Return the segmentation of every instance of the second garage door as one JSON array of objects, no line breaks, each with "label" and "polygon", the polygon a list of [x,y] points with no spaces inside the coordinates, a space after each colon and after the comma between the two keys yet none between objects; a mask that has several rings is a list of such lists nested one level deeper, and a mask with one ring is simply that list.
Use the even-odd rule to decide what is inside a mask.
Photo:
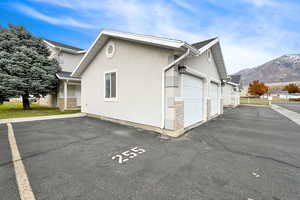
[{"label": "second garage door", "polygon": [[203,83],[202,79],[193,76],[187,75],[183,75],[183,88],[182,95],[184,99],[184,127],[187,127],[203,120]]}]

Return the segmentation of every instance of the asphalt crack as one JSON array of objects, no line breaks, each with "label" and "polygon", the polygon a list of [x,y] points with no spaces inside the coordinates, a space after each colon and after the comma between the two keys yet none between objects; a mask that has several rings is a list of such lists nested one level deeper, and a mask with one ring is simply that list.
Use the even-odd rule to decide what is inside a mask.
[{"label": "asphalt crack", "polygon": [[[282,164],[296,169],[300,169],[300,166],[284,161],[271,157],[262,155],[260,155],[248,152],[241,151],[233,149],[229,147],[224,143],[219,140],[215,137],[211,135],[207,137],[211,137],[212,140],[222,146],[223,150],[227,150],[226,151],[231,153],[240,155],[244,156],[248,156],[262,159],[267,160],[268,160]],[[214,146],[216,145],[213,145],[207,141],[206,141],[209,145]]]},{"label": "asphalt crack", "polygon": [[74,144],[78,144],[79,143],[96,139],[102,137],[100,136],[94,136],[96,137],[92,137],[78,140],[68,143],[65,144],[55,148],[49,149],[48,150],[35,153],[34,153],[30,155],[25,156],[20,159],[16,160],[14,160],[2,163],[1,165],[0,163],[0,167],[2,167],[13,164],[13,163],[21,160],[23,161],[28,159],[34,157],[49,153],[55,151],[63,149]]}]

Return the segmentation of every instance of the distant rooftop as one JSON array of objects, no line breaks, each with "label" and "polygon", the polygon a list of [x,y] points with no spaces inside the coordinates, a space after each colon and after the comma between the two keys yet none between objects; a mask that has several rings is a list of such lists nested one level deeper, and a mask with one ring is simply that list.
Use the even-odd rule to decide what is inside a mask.
[{"label": "distant rooftop", "polygon": [[230,75],[231,78],[231,82],[238,84],[240,84],[241,79],[241,75]]},{"label": "distant rooftop", "polygon": [[69,49],[77,51],[83,51],[84,49],[79,48],[69,45],[68,45],[61,43],[46,39],[43,39],[46,41],[52,44],[52,45],[60,47]]}]

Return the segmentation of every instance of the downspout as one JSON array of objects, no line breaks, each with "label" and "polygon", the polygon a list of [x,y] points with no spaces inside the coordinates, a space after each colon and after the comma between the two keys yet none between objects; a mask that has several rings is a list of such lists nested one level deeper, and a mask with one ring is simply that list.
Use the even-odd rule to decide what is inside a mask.
[{"label": "downspout", "polygon": [[172,68],[175,64],[179,62],[185,58],[190,54],[190,49],[188,48],[186,52],[181,56],[177,59],[172,62],[165,67],[163,68],[162,73],[162,119],[161,128],[164,129],[165,125],[165,72]]}]

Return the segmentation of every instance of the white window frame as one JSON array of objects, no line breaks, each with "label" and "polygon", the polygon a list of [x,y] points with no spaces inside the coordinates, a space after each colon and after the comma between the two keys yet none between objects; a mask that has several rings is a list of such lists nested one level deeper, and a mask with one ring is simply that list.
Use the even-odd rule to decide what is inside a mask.
[{"label": "white window frame", "polygon": [[[104,87],[103,85],[104,91],[104,101],[113,102],[119,101],[118,100],[118,71],[117,69],[113,69],[115,70],[105,71],[103,75],[104,79],[103,78],[104,82]],[[115,72],[116,74],[116,97],[111,97],[107,98],[106,95],[106,80],[105,78],[106,74],[112,73]],[[111,91],[111,80],[110,82],[110,93]]]}]

